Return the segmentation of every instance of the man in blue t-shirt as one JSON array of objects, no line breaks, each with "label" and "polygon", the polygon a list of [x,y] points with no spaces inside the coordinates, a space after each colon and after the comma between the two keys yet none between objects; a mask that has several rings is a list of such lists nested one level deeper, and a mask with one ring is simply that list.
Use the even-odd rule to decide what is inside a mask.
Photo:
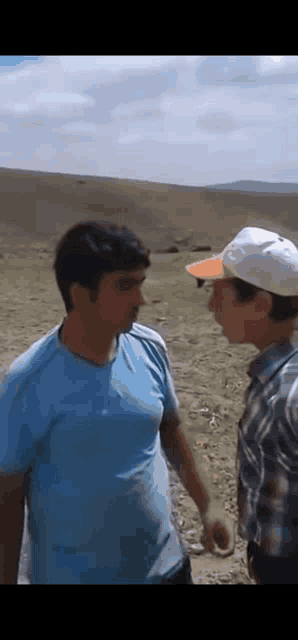
[{"label": "man in blue t-shirt", "polygon": [[[188,559],[170,519],[171,514],[168,473],[163,451],[176,470],[201,511],[204,520],[207,548],[214,549],[215,534],[221,534],[226,555],[232,553],[234,545],[232,522],[227,524],[223,510],[214,513],[211,493],[196,471],[190,450],[179,427],[178,403],[171,376],[166,346],[159,333],[135,322],[139,309],[145,302],[140,289],[150,262],[141,244],[132,233],[101,223],[75,224],[58,244],[55,263],[56,278],[68,312],[63,322],[51,330],[14,361],[5,375],[0,396],[1,425],[0,434],[0,492],[2,499],[0,541],[3,557],[2,583],[15,583],[23,523],[24,497],[28,500],[30,538],[32,542],[32,584],[175,584]],[[184,583],[192,584],[190,576]]]}]

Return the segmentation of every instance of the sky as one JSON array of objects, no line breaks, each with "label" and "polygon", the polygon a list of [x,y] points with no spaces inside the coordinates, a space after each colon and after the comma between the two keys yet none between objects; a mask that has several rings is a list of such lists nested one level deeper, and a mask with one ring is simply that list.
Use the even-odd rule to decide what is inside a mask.
[{"label": "sky", "polygon": [[205,186],[244,180],[298,183],[298,56],[29,56],[0,56],[0,167],[71,174],[107,177],[194,186]]}]

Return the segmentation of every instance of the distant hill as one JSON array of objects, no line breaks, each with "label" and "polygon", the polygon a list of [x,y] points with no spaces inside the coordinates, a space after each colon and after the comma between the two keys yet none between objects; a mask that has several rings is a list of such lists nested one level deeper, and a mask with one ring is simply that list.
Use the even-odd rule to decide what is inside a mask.
[{"label": "distant hill", "polygon": [[298,183],[289,183],[279,182],[275,183],[258,181],[248,180],[235,181],[235,182],[212,185],[205,186],[205,189],[209,190],[240,191],[246,193],[298,193]]},{"label": "distant hill", "polygon": [[86,184],[87,182],[100,183],[108,183],[116,185],[121,185],[134,186],[140,188],[158,191],[166,188],[168,191],[177,190],[181,192],[230,191],[237,191],[248,194],[253,193],[298,193],[298,183],[272,182],[266,182],[250,180],[243,180],[226,183],[202,186],[197,186],[181,185],[174,183],[159,183],[151,181],[134,179],[126,179],[114,177],[75,174],[34,170],[13,169],[4,167],[0,167],[0,176],[6,174],[33,177],[43,179],[50,181],[56,178],[61,178],[65,180],[74,180],[81,184]]}]

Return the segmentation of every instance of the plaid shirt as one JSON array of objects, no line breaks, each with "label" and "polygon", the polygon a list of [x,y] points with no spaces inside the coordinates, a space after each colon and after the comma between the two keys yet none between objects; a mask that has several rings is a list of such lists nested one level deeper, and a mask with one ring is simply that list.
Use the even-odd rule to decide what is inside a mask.
[{"label": "plaid shirt", "polygon": [[239,423],[238,436],[237,475],[238,485],[239,535],[247,541],[254,541],[261,546],[266,554],[279,557],[287,557],[294,553],[298,554],[298,343],[285,342],[281,344],[273,344],[268,347],[251,363],[247,373],[253,379],[246,393],[246,409]]}]

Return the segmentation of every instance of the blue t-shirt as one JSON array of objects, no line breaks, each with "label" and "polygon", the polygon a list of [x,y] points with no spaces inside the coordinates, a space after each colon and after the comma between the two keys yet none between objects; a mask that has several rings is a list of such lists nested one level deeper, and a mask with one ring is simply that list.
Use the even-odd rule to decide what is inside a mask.
[{"label": "blue t-shirt", "polygon": [[29,479],[28,503],[29,515],[29,530],[32,542],[32,583],[51,584],[136,584],[159,583],[162,577],[170,577],[180,568],[186,554],[170,519],[171,513],[168,470],[161,447],[159,428],[165,410],[179,407],[172,380],[166,346],[159,333],[134,322],[128,331],[118,335],[116,352],[112,361],[101,367],[75,355],[60,342],[58,325],[35,343],[12,363],[2,382],[0,394],[0,474],[25,473]]}]

